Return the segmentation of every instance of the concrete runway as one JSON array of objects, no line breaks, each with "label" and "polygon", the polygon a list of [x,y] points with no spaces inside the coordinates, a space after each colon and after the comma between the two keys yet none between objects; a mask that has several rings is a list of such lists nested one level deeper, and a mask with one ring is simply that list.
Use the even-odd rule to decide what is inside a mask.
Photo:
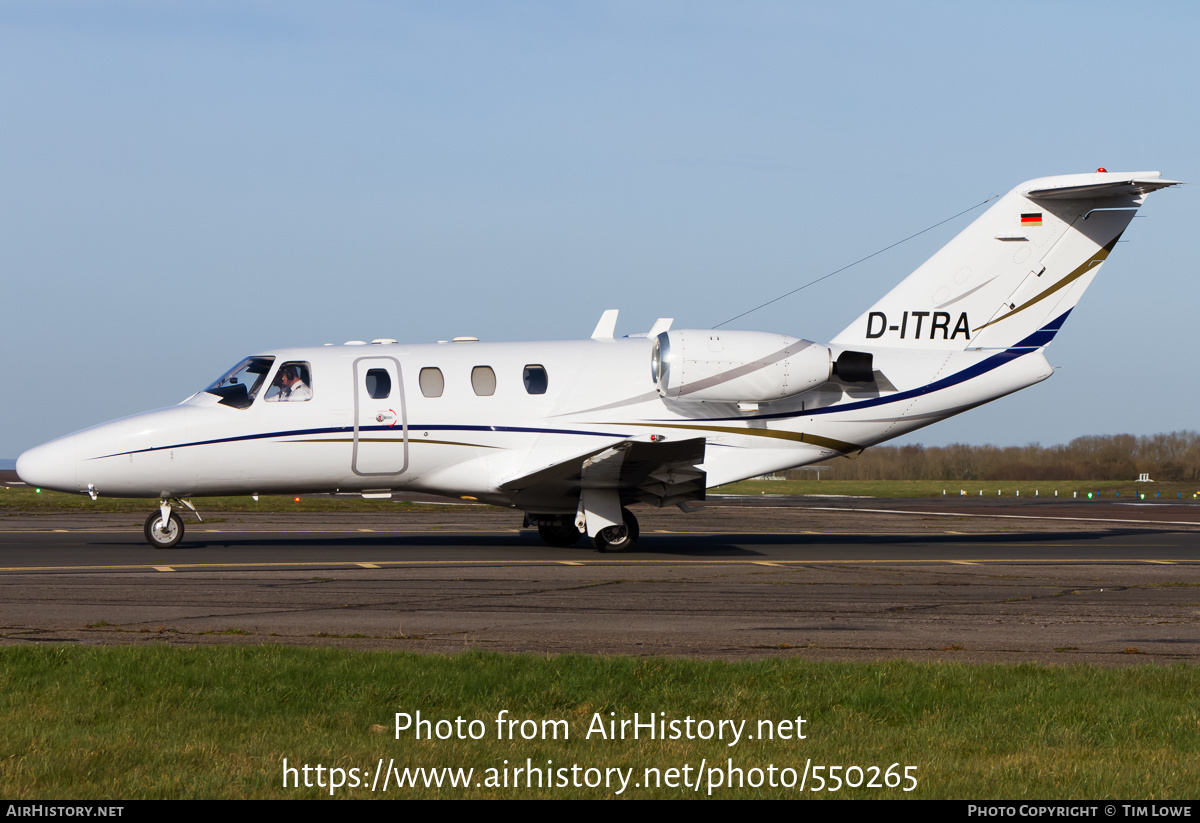
[{"label": "concrete runway", "polygon": [[719,501],[700,515],[638,508],[643,537],[638,552],[626,556],[546,547],[508,511],[456,507],[433,513],[226,515],[190,524],[179,548],[156,552],[141,540],[140,516],[83,514],[10,517],[0,523],[0,643],[289,643],[437,652],[468,650],[694,656],[731,659],[794,656],[826,660],[908,659],[1115,665],[1200,661],[1200,506],[940,501],[753,499]]}]

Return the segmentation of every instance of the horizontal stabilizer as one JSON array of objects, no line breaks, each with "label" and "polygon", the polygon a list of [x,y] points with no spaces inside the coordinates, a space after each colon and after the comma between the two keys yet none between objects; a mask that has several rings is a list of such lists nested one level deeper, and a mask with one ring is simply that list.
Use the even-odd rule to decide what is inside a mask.
[{"label": "horizontal stabilizer", "polygon": [[1181,184],[1177,181],[1159,179],[1156,171],[1144,177],[1135,177],[1131,179],[1099,182],[1081,185],[1072,185],[1035,189],[1026,193],[1027,197],[1037,200],[1116,198],[1138,197],[1157,190]]}]

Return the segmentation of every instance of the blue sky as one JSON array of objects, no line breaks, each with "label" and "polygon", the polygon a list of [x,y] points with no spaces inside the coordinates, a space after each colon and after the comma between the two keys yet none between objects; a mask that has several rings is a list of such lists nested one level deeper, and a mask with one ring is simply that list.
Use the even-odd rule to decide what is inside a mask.
[{"label": "blue sky", "polygon": [[[532,2],[9,2],[0,4],[0,291],[3,340],[0,458],[93,423],[180,401],[247,354],[272,347],[388,337],[420,343],[464,334],[494,340],[586,338],[605,308],[621,308],[618,334],[646,331],[657,316],[675,317],[677,327],[709,327],[1033,177],[1095,170],[1159,170],[1172,179],[1200,181],[1196,3],[1072,3]],[[1153,195],[1048,353],[1058,372],[1048,382],[913,435],[904,442],[1057,443],[1085,434],[1199,429],[1195,321],[1200,295],[1192,240],[1200,198],[1190,186]],[[746,318],[734,325],[827,341],[967,223],[977,211]]]}]

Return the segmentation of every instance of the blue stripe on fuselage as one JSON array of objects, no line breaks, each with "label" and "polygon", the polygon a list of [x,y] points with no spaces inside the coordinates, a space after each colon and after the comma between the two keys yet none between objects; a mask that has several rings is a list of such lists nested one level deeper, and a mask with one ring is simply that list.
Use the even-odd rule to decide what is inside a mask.
[{"label": "blue stripe on fuselage", "polygon": [[[104,455],[90,459],[104,459],[110,457],[180,448],[254,440],[324,434],[353,434],[354,426],[345,426],[259,433],[140,449]],[[553,434],[608,437],[624,439],[632,435],[617,433],[523,427],[494,426],[438,425],[407,425],[407,430],[436,431],[460,431]],[[396,430],[403,431],[393,426],[359,426],[358,433]]]}]

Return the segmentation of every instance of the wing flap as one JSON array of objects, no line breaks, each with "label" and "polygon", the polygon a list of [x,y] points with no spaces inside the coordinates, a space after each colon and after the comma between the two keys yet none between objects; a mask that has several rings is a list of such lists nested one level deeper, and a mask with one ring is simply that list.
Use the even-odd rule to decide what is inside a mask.
[{"label": "wing flap", "polygon": [[553,464],[504,481],[498,486],[501,491],[508,493],[518,507],[534,510],[539,506],[554,505],[561,508],[571,499],[577,500],[581,489],[612,489],[618,491],[623,502],[641,501],[658,506],[666,506],[688,501],[705,499],[706,473],[698,467],[704,460],[705,438],[692,438],[679,440],[630,439],[557,461]]}]

